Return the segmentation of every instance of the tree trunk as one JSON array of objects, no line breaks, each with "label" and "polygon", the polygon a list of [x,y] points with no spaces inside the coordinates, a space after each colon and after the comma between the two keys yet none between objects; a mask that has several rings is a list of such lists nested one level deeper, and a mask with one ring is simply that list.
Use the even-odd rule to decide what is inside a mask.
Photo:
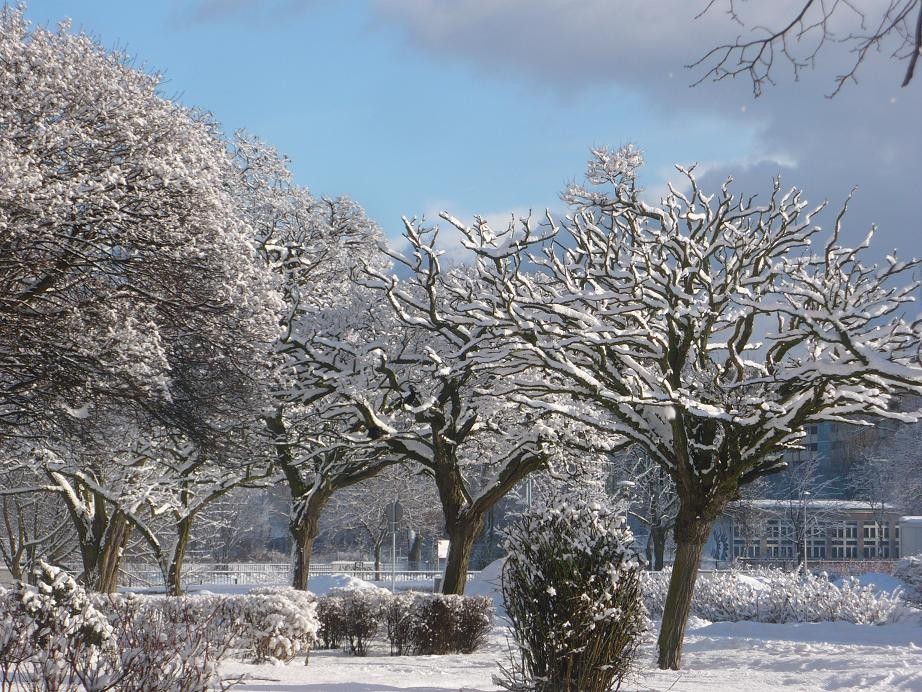
[{"label": "tree trunk", "polygon": [[117,510],[111,518],[103,539],[103,543],[99,554],[98,571],[99,577],[98,590],[103,593],[112,593],[116,590],[118,583],[118,571],[122,555],[132,532],[132,528],[124,514]]},{"label": "tree trunk", "polygon": [[179,522],[176,527],[177,535],[177,540],[168,569],[167,578],[167,594],[173,596],[179,596],[183,595],[182,579],[182,570],[187,549],[191,534],[192,520],[192,516],[185,516]]},{"label": "tree trunk", "polygon": [[678,670],[680,666],[683,640],[691,605],[698,569],[704,546],[709,536],[712,522],[701,518],[693,511],[681,510],[675,526],[676,555],[665,603],[662,623],[658,641],[658,668]]},{"label": "tree trunk", "polygon": [[375,581],[382,581],[381,570],[381,560],[382,542],[376,542],[373,547],[374,569],[374,577]]},{"label": "tree trunk", "polygon": [[484,513],[476,515],[464,517],[447,526],[450,543],[442,589],[442,594],[452,594],[463,595],[467,579],[467,574],[473,548],[476,538],[484,523]]},{"label": "tree trunk", "polygon": [[289,529],[293,540],[292,550],[293,572],[292,587],[298,590],[306,591],[308,587],[309,570],[313,544],[319,533],[320,514],[333,491],[327,487],[311,491],[306,499],[294,500],[289,523]]},{"label": "tree trunk", "polygon": [[661,571],[664,566],[664,560],[665,548],[668,531],[660,527],[651,530],[651,535],[653,543],[653,571]]},{"label": "tree trunk", "polygon": [[411,534],[412,537],[410,541],[408,552],[408,567],[412,570],[420,570],[421,555],[422,549],[422,535],[416,531]]}]

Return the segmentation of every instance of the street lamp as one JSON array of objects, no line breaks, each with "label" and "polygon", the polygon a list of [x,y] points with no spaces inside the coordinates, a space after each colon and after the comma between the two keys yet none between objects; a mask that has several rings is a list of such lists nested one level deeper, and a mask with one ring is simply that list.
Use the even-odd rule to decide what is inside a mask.
[{"label": "street lamp", "polygon": [[808,491],[802,491],[803,513],[803,546],[804,550],[803,563],[804,572],[806,575],[808,562],[808,535],[807,512],[807,498],[812,494]]}]

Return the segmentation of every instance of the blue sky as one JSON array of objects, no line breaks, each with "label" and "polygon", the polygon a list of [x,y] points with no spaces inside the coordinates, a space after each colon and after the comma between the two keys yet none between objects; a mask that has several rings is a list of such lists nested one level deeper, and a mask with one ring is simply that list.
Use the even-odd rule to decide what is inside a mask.
[{"label": "blue sky", "polygon": [[[857,205],[855,225],[865,229],[872,220],[888,225],[883,241],[922,255],[922,242],[910,199],[919,179],[919,136],[914,134],[922,82],[908,95],[878,85],[877,72],[898,83],[885,60],[868,68],[867,82],[831,102],[822,96],[826,83],[786,84],[755,101],[747,84],[688,86],[693,77],[682,66],[705,50],[720,18],[695,26],[676,0],[663,1],[657,15],[639,0],[451,0],[265,0],[260,3],[231,0],[152,2],[31,0],[26,15],[37,24],[54,24],[65,16],[106,46],[124,48],[147,68],[165,73],[164,94],[212,112],[228,131],[245,127],[289,155],[297,180],[317,194],[352,196],[393,237],[401,232],[400,215],[433,215],[443,208],[465,218],[477,213],[494,216],[558,205],[556,196],[566,182],[581,175],[589,146],[634,142],[644,150],[648,162],[642,182],[658,191],[674,162],[699,164],[714,177],[735,172],[748,192],[769,191],[771,175],[782,172],[785,182],[805,186],[811,199],[841,200],[855,183],[871,190]],[[903,122],[906,137],[895,137]]]}]

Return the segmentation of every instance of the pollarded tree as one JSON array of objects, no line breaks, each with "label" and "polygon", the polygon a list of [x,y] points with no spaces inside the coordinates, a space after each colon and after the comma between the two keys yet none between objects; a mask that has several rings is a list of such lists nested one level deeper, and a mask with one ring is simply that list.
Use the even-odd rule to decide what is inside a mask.
[{"label": "pollarded tree", "polygon": [[376,267],[366,266],[362,284],[380,298],[373,304],[380,328],[377,334],[364,329],[358,340],[349,332],[329,331],[317,320],[298,337],[303,379],[316,378],[306,391],[328,388],[335,393],[343,408],[351,410],[362,424],[366,444],[399,460],[419,466],[435,482],[444,515],[445,530],[450,542],[442,591],[449,594],[462,594],[474,543],[491,508],[530,473],[547,465],[553,432],[533,416],[529,418],[519,405],[500,399],[492,393],[501,381],[502,367],[481,358],[492,342],[489,330],[468,319],[462,309],[480,289],[475,279],[463,270],[445,271],[439,259],[441,253],[432,246],[434,235],[406,221],[406,236],[413,253],[408,259],[394,253],[392,257],[409,272],[405,281],[385,274]]},{"label": "pollarded tree", "polygon": [[[906,322],[902,315],[916,287],[893,284],[919,263],[888,257],[882,265],[864,266],[860,248],[843,248],[838,241],[844,214],[837,215],[833,232],[824,244],[814,245],[821,233],[799,191],[782,192],[778,181],[765,201],[733,195],[729,180],[715,195],[704,194],[691,171],[679,168],[687,180],[687,193],[673,188],[658,206],[644,202],[633,180],[642,157],[633,146],[616,151],[595,150],[588,169],[589,187],[572,186],[563,194],[573,213],[559,226],[551,222],[538,234],[529,219],[496,236],[483,220],[470,227],[445,215],[466,237],[466,245],[477,254],[481,280],[493,288],[469,299],[466,314],[500,333],[516,336],[496,355],[545,370],[545,381],[507,379],[507,396],[535,408],[573,418],[639,445],[674,479],[680,502],[674,533],[677,549],[659,641],[659,666],[677,668],[698,565],[713,522],[746,483],[782,469],[784,450],[797,446],[806,425],[822,421],[862,422],[863,415],[915,419],[920,412],[898,413],[888,407],[895,394],[922,392],[922,368],[918,363],[919,322]],[[564,394],[567,405],[553,400]]]},{"label": "pollarded tree", "polygon": [[297,344],[300,333],[319,320],[338,333],[349,333],[358,342],[367,308],[349,275],[361,261],[380,266],[385,258],[378,251],[381,232],[356,203],[346,197],[316,199],[307,189],[293,184],[286,159],[262,141],[239,132],[235,141],[234,156],[241,174],[228,184],[250,223],[263,258],[278,278],[285,302],[281,323],[281,334],[265,355],[266,362],[273,364],[272,403],[262,417],[278,475],[289,487],[291,498],[289,529],[292,539],[293,587],[306,590],[313,543],[319,534],[321,513],[334,492],[369,478],[395,460],[363,448],[344,436],[359,425],[356,417],[336,405],[332,387],[316,387],[316,377],[302,367]]}]

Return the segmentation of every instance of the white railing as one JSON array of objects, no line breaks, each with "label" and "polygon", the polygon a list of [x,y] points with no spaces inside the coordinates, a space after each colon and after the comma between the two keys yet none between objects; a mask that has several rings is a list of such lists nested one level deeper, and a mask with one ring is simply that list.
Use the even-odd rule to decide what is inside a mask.
[{"label": "white railing", "polygon": [[[292,569],[290,563],[188,563],[183,567],[182,580],[185,585],[248,585],[281,586],[290,585],[292,578]],[[377,571],[371,562],[315,563],[310,564],[309,576],[341,574],[368,581],[380,581],[389,582],[393,577],[396,582],[406,584],[410,582],[431,581],[442,575],[441,571],[436,569],[411,570],[398,567],[393,573],[389,564],[383,563]],[[119,584],[130,588],[141,587],[162,588],[164,584],[162,574],[155,564],[125,563],[120,568]],[[473,571],[468,573],[469,580],[479,572]]]}]

